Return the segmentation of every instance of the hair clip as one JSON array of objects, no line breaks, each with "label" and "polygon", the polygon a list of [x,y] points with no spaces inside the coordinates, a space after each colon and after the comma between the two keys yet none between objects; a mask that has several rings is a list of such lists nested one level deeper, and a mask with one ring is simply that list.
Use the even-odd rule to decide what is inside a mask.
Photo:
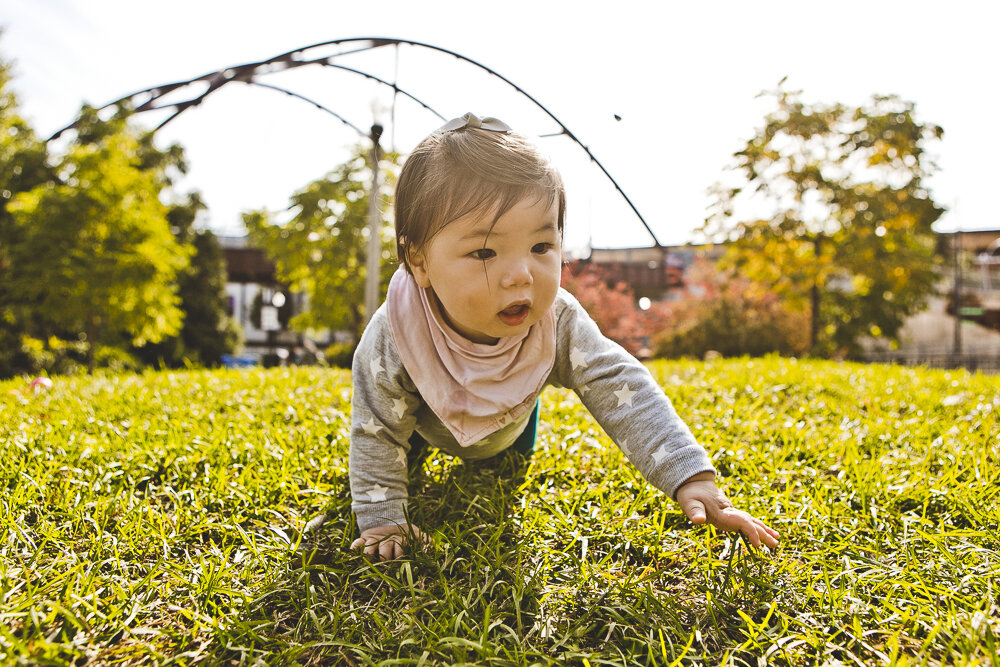
[{"label": "hair clip", "polygon": [[480,129],[497,132],[508,133],[513,130],[504,122],[492,117],[481,118],[470,112],[449,121],[435,131],[434,134],[470,128]]}]

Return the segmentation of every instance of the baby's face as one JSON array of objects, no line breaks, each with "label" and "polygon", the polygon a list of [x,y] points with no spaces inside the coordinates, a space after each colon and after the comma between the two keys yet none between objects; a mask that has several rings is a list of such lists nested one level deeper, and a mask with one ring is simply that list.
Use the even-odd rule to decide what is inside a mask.
[{"label": "baby's face", "polygon": [[521,201],[505,213],[491,230],[492,214],[478,214],[467,216],[448,225],[433,238],[426,249],[419,250],[411,257],[410,264],[416,282],[422,287],[430,287],[436,297],[449,324],[456,332],[473,342],[493,344],[500,338],[521,334],[537,323],[553,304],[559,286],[561,270],[561,246],[557,206],[530,198]]}]

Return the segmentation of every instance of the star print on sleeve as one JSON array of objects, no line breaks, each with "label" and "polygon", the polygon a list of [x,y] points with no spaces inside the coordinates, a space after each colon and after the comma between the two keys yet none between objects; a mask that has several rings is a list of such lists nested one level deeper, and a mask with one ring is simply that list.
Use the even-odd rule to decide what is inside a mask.
[{"label": "star print on sleeve", "polygon": [[394,460],[394,462],[405,467],[407,463],[406,456],[402,448],[398,446],[397,450],[397,454]]},{"label": "star print on sleeve", "polygon": [[367,435],[375,435],[383,428],[375,423],[374,417],[371,417],[368,421],[361,426]]},{"label": "star print on sleeve", "polygon": [[370,365],[370,372],[373,377],[377,377],[378,373],[384,371],[384,369],[381,364],[381,357],[377,356],[371,360]]},{"label": "star print on sleeve", "polygon": [[368,500],[372,502],[383,502],[387,500],[386,494],[389,488],[377,484],[367,492]]},{"label": "star print on sleeve", "polygon": [[629,389],[628,383],[624,383],[621,389],[613,392],[618,399],[618,403],[617,407],[622,407],[625,405],[632,406],[632,398],[636,391]]},{"label": "star print on sleeve", "polygon": [[401,398],[393,398],[393,405],[392,409],[394,413],[398,419],[402,419],[407,409],[407,405],[405,401]]},{"label": "star print on sleeve", "polygon": [[652,457],[655,465],[659,465],[669,454],[666,444],[661,444],[657,450],[652,453]]},{"label": "star print on sleeve", "polygon": [[628,443],[627,439],[622,439],[620,443],[619,442],[619,447],[626,456],[631,457],[632,453],[628,447]]},{"label": "star print on sleeve", "polygon": [[577,387],[577,392],[581,398],[586,395],[586,393],[590,391],[591,388],[585,384]]},{"label": "star print on sleeve", "polygon": [[586,354],[578,348],[574,346],[571,350],[570,354],[570,358],[573,370],[576,370],[578,367],[587,368],[590,367],[586,360]]}]

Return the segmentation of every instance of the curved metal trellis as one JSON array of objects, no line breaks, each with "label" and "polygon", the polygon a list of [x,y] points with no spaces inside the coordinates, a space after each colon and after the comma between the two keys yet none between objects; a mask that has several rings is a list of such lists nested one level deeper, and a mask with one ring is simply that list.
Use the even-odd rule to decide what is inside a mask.
[{"label": "curved metal trellis", "polygon": [[[265,84],[255,80],[260,75],[311,65],[331,67],[356,74],[392,88],[394,92],[405,96],[444,121],[445,117],[426,103],[397,85],[369,73],[334,62],[336,58],[381,47],[402,44],[423,48],[453,56],[482,70],[504,82],[530,101],[558,125],[560,131],[542,136],[564,135],[580,146],[610,181],[638,218],[658,248],[663,247],[656,236],[635,205],[608,171],[581,140],[548,109],[519,86],[494,70],[470,58],[445,48],[422,42],[404,39],[376,37],[353,37],[326,41],[299,48],[267,59],[214,71],[183,81],[159,85],[134,92],[107,104],[99,109],[105,109],[126,102],[134,102],[136,112],[174,109],[172,113],[153,130],[158,130],[185,111],[198,105],[213,92],[234,81],[272,89],[304,101],[332,115],[365,138],[368,134],[332,110],[300,94],[269,83]],[[165,95],[199,83],[207,83],[207,88],[199,94],[183,101],[158,103]],[[304,52],[329,46],[338,46],[346,44],[361,44],[354,48],[319,58],[299,59]],[[53,140],[76,126],[75,122],[53,133],[49,140]]]},{"label": "curved metal trellis", "polygon": [[[255,81],[247,81],[248,84],[277,91],[306,102],[312,105],[318,109],[333,116],[344,124],[352,129],[361,136],[367,136],[361,129],[336,112],[321,104],[305,96],[295,92],[272,84]],[[157,129],[163,125],[161,124]]]}]

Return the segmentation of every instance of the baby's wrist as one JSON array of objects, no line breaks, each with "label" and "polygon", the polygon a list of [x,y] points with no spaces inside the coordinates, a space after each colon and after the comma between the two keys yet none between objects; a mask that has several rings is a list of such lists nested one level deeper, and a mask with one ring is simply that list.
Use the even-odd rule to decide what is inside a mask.
[{"label": "baby's wrist", "polygon": [[713,471],[704,471],[695,474],[683,481],[676,489],[675,494],[681,490],[685,486],[691,483],[708,481],[714,483],[716,476]]}]

